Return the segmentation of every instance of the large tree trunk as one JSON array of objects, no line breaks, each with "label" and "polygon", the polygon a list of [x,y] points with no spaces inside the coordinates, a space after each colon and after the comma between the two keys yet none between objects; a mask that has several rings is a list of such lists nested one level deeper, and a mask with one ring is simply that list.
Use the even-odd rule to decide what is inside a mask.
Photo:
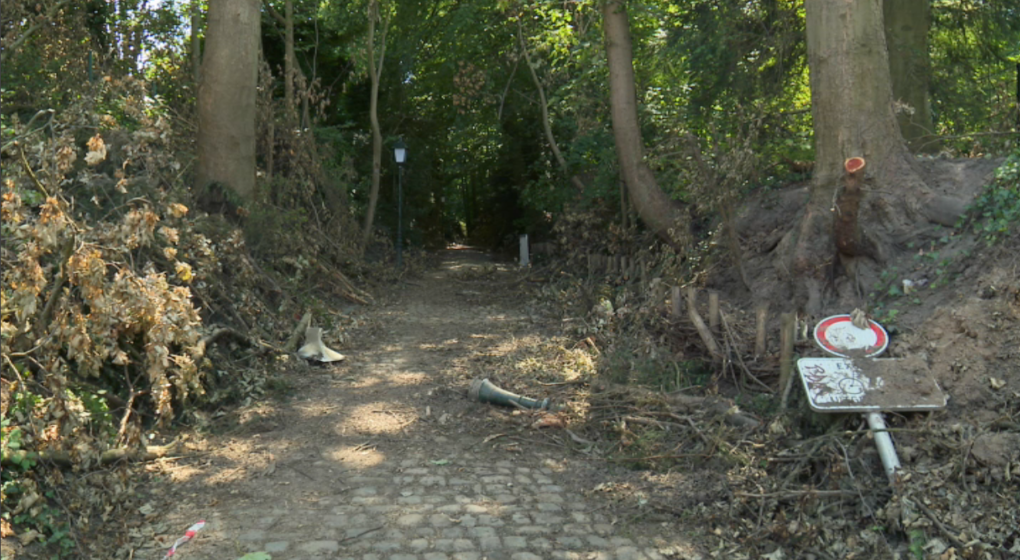
[{"label": "large tree trunk", "polygon": [[663,239],[675,246],[685,245],[689,238],[689,221],[679,206],[660,188],[652,171],[644,161],[643,146],[638,119],[632,47],[627,11],[623,0],[607,0],[603,6],[603,23],[610,76],[611,116],[618,160],[634,208],[647,226]]},{"label": "large tree trunk", "polygon": [[371,81],[370,106],[370,118],[373,142],[372,163],[372,174],[369,201],[365,219],[362,241],[363,252],[370,241],[379,194],[381,175],[382,143],[381,131],[378,116],[378,103],[379,87],[386,49],[386,36],[388,28],[388,19],[384,25],[381,42],[378,65],[375,60],[374,43],[376,21],[379,17],[379,6],[377,0],[371,0],[369,4],[368,13],[369,22],[367,51],[369,70]]},{"label": "large tree trunk", "polygon": [[928,47],[928,36],[931,20],[929,0],[885,0],[883,4],[884,10],[884,26],[889,55],[889,61],[893,98],[902,104],[898,109],[898,120],[902,134],[913,152],[933,153],[939,151],[939,144],[936,140],[928,94],[930,75],[930,59]]},{"label": "large tree trunk", "polygon": [[213,183],[221,183],[234,191],[244,203],[254,199],[256,170],[256,137],[255,130],[258,69],[257,65],[260,31],[260,13],[258,0],[210,0],[205,47],[201,73],[203,77],[198,92],[198,151],[197,186],[201,194]]},{"label": "large tree trunk", "polygon": [[[780,272],[790,274],[798,291],[794,300],[812,315],[821,311],[828,286],[836,288],[842,304],[862,304],[860,285],[871,285],[884,259],[905,248],[903,243],[923,218],[944,223],[956,217],[964,204],[932,197],[916,170],[914,160],[904,143],[894,112],[891,83],[883,25],[882,7],[879,0],[806,0],[807,38],[816,158],[810,196],[802,221],[787,234],[780,246]],[[867,161],[866,170],[850,175],[844,168],[844,161],[857,156]]]}]

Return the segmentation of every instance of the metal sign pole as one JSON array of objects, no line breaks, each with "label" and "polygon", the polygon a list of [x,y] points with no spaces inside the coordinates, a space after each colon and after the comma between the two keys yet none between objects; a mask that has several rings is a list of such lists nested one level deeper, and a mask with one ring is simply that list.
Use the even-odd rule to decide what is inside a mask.
[{"label": "metal sign pole", "polygon": [[887,427],[881,412],[869,412],[864,415],[872,432],[880,458],[886,473],[891,483],[894,483],[896,478],[896,472],[901,466],[900,462]]}]

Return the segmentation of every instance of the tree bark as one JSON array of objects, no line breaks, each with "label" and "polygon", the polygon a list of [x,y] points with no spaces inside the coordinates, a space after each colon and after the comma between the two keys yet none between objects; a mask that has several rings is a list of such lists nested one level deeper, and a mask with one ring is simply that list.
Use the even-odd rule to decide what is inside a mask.
[{"label": "tree bark", "polygon": [[616,150],[622,175],[627,187],[632,205],[644,223],[665,241],[675,246],[685,246],[689,239],[689,219],[674,201],[660,188],[652,171],[645,162],[637,111],[636,84],[634,75],[632,46],[627,13],[624,0],[608,0],[603,5],[603,18],[606,48],[610,77],[611,113]]},{"label": "tree bark", "polygon": [[883,5],[885,35],[888,47],[893,99],[902,104],[897,115],[902,134],[913,153],[936,153],[940,148],[939,143],[933,137],[935,133],[928,94],[930,78],[930,61],[928,37],[931,21],[929,0],[884,0]]},{"label": "tree bark", "polygon": [[[780,272],[789,274],[796,290],[793,298],[810,314],[818,314],[829,291],[826,286],[834,286],[845,303],[860,299],[860,284],[877,278],[878,266],[899,247],[933,202],[901,135],[894,110],[881,4],[878,0],[806,0],[807,42],[816,157],[809,201],[801,221],[784,238],[779,246]],[[853,176],[843,162],[857,156],[868,161],[864,177]],[[837,249],[837,214],[841,239],[846,241]],[[845,278],[850,271],[850,280],[836,287],[835,280]],[[856,266],[869,263],[872,268],[863,270]]]},{"label": "tree bark", "polygon": [[292,118],[295,113],[294,94],[294,86],[296,59],[294,48],[293,19],[293,4],[292,0],[285,0],[285,70],[285,103],[288,119],[292,122]]},{"label": "tree bark", "polygon": [[212,183],[221,183],[229,188],[244,202],[253,201],[255,194],[256,160],[256,137],[255,130],[258,69],[257,65],[260,31],[260,13],[258,0],[210,0],[205,50],[202,66],[203,79],[198,90],[198,151],[197,184],[200,193],[204,193]]},{"label": "tree bark", "polygon": [[378,103],[379,87],[385,56],[388,19],[384,24],[382,35],[378,64],[375,59],[374,40],[376,21],[379,17],[379,6],[377,0],[371,0],[368,9],[369,22],[367,55],[371,82],[370,103],[370,118],[373,142],[372,161],[372,174],[369,201],[364,226],[362,241],[362,251],[364,251],[370,241],[379,194],[381,175],[382,143],[381,131],[378,116]]}]

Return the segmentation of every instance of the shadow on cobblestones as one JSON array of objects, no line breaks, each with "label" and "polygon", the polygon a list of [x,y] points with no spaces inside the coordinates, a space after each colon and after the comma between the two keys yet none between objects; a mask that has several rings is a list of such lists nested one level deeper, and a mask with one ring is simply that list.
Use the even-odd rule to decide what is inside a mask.
[{"label": "shadow on cobblestones", "polygon": [[[187,560],[234,560],[253,550],[267,552],[273,559],[354,558],[363,560],[528,559],[553,558],[618,559],[663,559],[654,543],[627,533],[603,507],[586,496],[578,466],[564,459],[564,450],[490,444],[498,427],[487,406],[468,402],[463,394],[478,358],[510,339],[541,332],[543,325],[498,288],[514,279],[514,271],[474,251],[448,251],[442,267],[406,290],[397,300],[377,307],[382,333],[359,347],[342,349],[350,357],[343,365],[320,368],[291,364],[287,374],[295,390],[291,400],[256,405],[245,411],[239,429],[204,441],[208,454],[165,468],[172,483],[167,527],[183,529],[202,517],[209,524],[176,555]],[[464,281],[465,274],[485,277],[482,283]],[[155,549],[138,557],[157,557]]]}]

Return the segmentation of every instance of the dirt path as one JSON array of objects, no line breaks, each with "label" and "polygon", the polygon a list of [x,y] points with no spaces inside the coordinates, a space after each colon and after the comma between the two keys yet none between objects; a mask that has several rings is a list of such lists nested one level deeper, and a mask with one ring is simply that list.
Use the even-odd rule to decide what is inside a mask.
[{"label": "dirt path", "polygon": [[[530,445],[506,426],[506,414],[467,400],[463,393],[471,376],[478,374],[481,358],[543,328],[543,319],[525,310],[505,288],[516,279],[512,271],[473,251],[447,251],[441,268],[412,283],[399,298],[370,312],[379,314],[381,329],[360,346],[338,348],[350,357],[342,366],[314,367],[290,363],[287,376],[295,395],[283,402],[257,405],[246,410],[236,428],[202,443],[205,455],[165,467],[172,507],[161,523],[171,541],[199,518],[208,525],[175,556],[185,560],[234,560],[251,551],[266,551],[274,560],[315,558],[402,559],[663,558],[656,543],[633,536],[584,493],[583,461],[570,460],[563,449]],[[157,557],[145,551],[140,557]]]}]

